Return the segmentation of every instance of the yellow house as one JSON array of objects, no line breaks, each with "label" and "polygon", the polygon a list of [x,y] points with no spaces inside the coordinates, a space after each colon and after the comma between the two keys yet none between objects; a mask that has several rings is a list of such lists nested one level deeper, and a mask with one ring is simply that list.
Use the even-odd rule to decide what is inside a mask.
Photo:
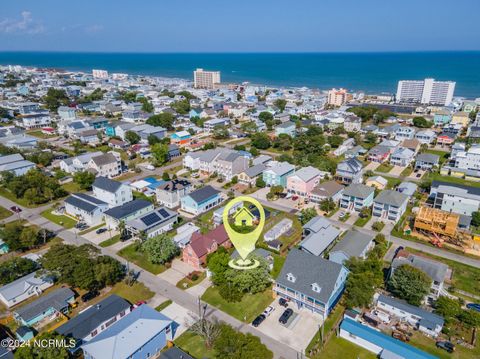
[{"label": "yellow house", "polygon": [[247,208],[243,207],[237,211],[233,217],[234,217],[236,226],[253,226],[253,222],[255,218],[255,217]]},{"label": "yellow house", "polygon": [[467,127],[470,121],[469,114],[470,113],[464,112],[457,112],[452,115],[452,118],[451,123],[453,124],[457,123],[462,125],[462,127]]}]

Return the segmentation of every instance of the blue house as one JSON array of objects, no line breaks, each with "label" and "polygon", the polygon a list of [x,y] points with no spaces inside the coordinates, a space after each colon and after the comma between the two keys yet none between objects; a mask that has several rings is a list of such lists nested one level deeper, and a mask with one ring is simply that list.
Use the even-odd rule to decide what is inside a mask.
[{"label": "blue house", "polygon": [[104,128],[109,124],[109,120],[105,118],[97,118],[87,122],[95,129],[100,129]]},{"label": "blue house", "polygon": [[299,308],[305,308],[320,314],[325,320],[340,298],[344,290],[347,277],[349,272],[342,264],[336,263],[303,251],[296,249],[292,249],[289,253],[281,272],[274,284],[273,289],[278,296],[288,299]]},{"label": "blue house", "polygon": [[[16,330],[15,334],[16,338],[22,342],[25,342],[30,340],[33,339],[34,335],[34,334],[33,330],[29,327],[25,326],[21,326]],[[1,359],[1,355],[0,357]]]},{"label": "blue house", "polygon": [[437,126],[441,126],[450,123],[452,118],[450,112],[446,111],[438,111],[434,116],[434,125]]},{"label": "blue house", "polygon": [[46,320],[52,320],[63,313],[66,313],[70,304],[74,303],[75,293],[69,288],[63,287],[42,296],[38,299],[22,307],[15,310],[14,315],[15,320],[21,324],[27,326],[32,326],[41,321]]},{"label": "blue house", "polygon": [[5,254],[9,252],[9,247],[7,243],[5,243],[1,238],[0,240],[0,254]]},{"label": "blue house", "polygon": [[287,185],[287,178],[295,173],[295,167],[287,162],[276,162],[269,167],[263,172],[262,177],[268,187],[275,186],[281,186],[285,188]]},{"label": "blue house", "polygon": [[117,125],[118,124],[112,123],[108,123],[105,127],[105,133],[106,135],[111,137],[116,136],[116,132],[115,129]]},{"label": "blue house", "polygon": [[275,134],[277,137],[281,134],[286,134],[290,136],[291,137],[295,137],[296,133],[296,125],[293,121],[288,121],[286,122],[276,126],[275,129]]},{"label": "blue house", "polygon": [[345,188],[340,201],[340,206],[341,208],[351,212],[355,211],[359,212],[365,207],[369,208],[373,205],[374,195],[375,189],[371,187],[361,184],[353,184]]},{"label": "blue house", "polygon": [[148,306],[144,304],[135,309],[129,314],[125,316],[120,320],[114,323],[104,331],[96,336],[90,341],[82,346],[85,359],[138,359],[155,358],[159,356],[161,351],[166,345],[168,340],[172,340],[172,320]]},{"label": "blue house", "polygon": [[201,114],[203,110],[200,108],[192,108],[189,113],[189,118],[191,119],[195,117],[200,117]]},{"label": "blue house", "polygon": [[196,215],[206,212],[212,208],[220,204],[224,199],[220,196],[221,192],[217,190],[210,186],[206,186],[196,190],[185,196],[181,198],[181,209],[186,212]]},{"label": "blue house", "polygon": [[397,358],[420,359],[435,359],[437,357],[422,351],[408,344],[404,343],[366,325],[364,325],[346,316],[341,323],[339,336],[380,356],[380,358]]}]

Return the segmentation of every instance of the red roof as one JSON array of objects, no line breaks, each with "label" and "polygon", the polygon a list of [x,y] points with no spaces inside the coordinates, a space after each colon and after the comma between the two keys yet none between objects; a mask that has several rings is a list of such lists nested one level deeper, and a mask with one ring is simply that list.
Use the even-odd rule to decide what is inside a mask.
[{"label": "red roof", "polygon": [[213,244],[216,243],[218,247],[223,244],[229,240],[228,235],[225,230],[223,224],[217,227],[213,230],[208,233],[203,235],[198,233],[193,233],[191,239],[190,245],[192,249],[199,258],[210,253],[212,249]]}]

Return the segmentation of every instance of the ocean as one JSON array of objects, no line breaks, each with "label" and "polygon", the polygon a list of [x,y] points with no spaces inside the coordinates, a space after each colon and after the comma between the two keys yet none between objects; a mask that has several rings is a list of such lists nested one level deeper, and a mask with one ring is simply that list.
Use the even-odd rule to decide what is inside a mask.
[{"label": "ocean", "polygon": [[101,53],[47,52],[0,52],[0,64],[10,64],[59,68],[89,72],[94,68],[105,69],[112,72],[192,79],[195,67],[221,71],[222,82],[233,82],[238,83],[246,81],[256,84],[299,87],[305,86],[314,88],[327,89],[334,87],[344,87],[350,90],[372,93],[395,93],[398,80],[405,79],[420,79],[431,77],[441,80],[457,81],[455,95],[470,98],[480,97],[480,52],[410,52],[388,53],[164,53]]}]

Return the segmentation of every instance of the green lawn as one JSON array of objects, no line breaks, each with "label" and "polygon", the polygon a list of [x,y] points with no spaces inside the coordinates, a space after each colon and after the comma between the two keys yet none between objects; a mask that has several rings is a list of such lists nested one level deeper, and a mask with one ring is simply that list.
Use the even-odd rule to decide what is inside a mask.
[{"label": "green lawn", "polygon": [[205,346],[205,342],[202,337],[189,331],[186,331],[173,342],[184,351],[191,356],[197,359],[210,358],[215,358],[215,351],[212,349],[208,350]]},{"label": "green lawn", "polygon": [[0,196],[2,196],[16,203],[21,206],[29,208],[36,208],[47,204],[48,203],[38,204],[31,204],[26,200],[22,198],[18,198],[12,193],[6,189],[4,188],[0,188]]},{"label": "green lawn", "polygon": [[473,267],[459,262],[447,259],[423,252],[421,252],[407,246],[407,251],[414,253],[420,254],[431,258],[437,261],[447,264],[453,271],[452,276],[452,283],[455,288],[477,295],[480,293],[480,268]]},{"label": "green lawn", "polygon": [[162,303],[155,308],[155,310],[160,312],[174,302],[171,300],[166,300],[166,301]]},{"label": "green lawn", "polygon": [[336,359],[340,358],[345,359],[373,359],[378,357],[373,353],[342,338],[338,337],[334,335],[329,341],[324,348],[320,353],[311,357],[313,359]]},{"label": "green lawn", "polygon": [[154,196],[148,197],[150,196],[146,196],[144,193],[137,191],[133,191],[133,195],[134,199],[141,199],[149,201],[153,203],[154,203]]},{"label": "green lawn", "polygon": [[374,170],[377,172],[386,173],[390,172],[391,168],[392,170],[394,166],[391,165],[386,163],[382,163],[382,164]]},{"label": "green lawn", "polygon": [[67,229],[73,228],[77,222],[78,221],[76,221],[70,217],[63,215],[56,215],[52,213],[53,209],[51,208],[46,210],[41,213],[42,216],[50,221],[62,226]]},{"label": "green lawn", "polygon": [[119,242],[120,240],[120,234],[117,235],[113,237],[99,243],[99,246],[104,248],[112,245]]},{"label": "green lawn", "polygon": [[434,173],[430,173],[428,177],[427,178],[438,181],[441,181],[451,183],[458,184],[480,188],[480,182],[471,181],[465,180],[466,179],[450,176],[444,176],[439,173],[435,172]]},{"label": "green lawn", "polygon": [[460,345],[456,345],[454,353],[450,354],[442,349],[436,347],[434,339],[427,337],[418,332],[414,332],[410,340],[410,344],[416,347],[421,350],[425,351],[442,359],[452,359],[475,358],[480,358],[480,343],[477,339],[476,347],[472,350],[466,348]]},{"label": "green lawn", "polygon": [[[345,307],[341,305],[337,305],[334,309],[330,314],[324,324],[324,333],[325,337],[328,337],[329,333],[337,322],[340,321],[345,309]],[[319,343],[320,339],[320,334],[321,333],[317,332],[310,342],[305,351],[306,355]],[[321,353],[317,353],[312,356],[312,358],[320,358],[323,351]],[[336,336],[333,332],[329,340],[331,340]]]},{"label": "green lawn", "polygon": [[400,176],[405,177],[409,176],[413,171],[411,167],[407,167],[401,172]]},{"label": "green lawn", "polygon": [[301,224],[297,216],[289,213],[284,212],[274,209],[268,208],[271,214],[269,219],[267,220],[263,231],[261,237],[263,241],[263,235],[272,228],[278,223],[285,218],[291,219],[293,223],[291,229],[287,233],[283,235],[278,238],[282,243],[281,252],[287,247],[292,245],[301,240],[302,233],[303,229]]},{"label": "green lawn", "polygon": [[287,258],[278,254],[272,254],[273,258],[274,258],[273,267],[271,274],[274,279],[276,279],[280,273],[283,266],[285,262],[286,259]]},{"label": "green lawn", "polygon": [[53,135],[48,135],[41,132],[43,131],[39,130],[34,130],[36,131],[31,131],[27,132],[27,134],[38,138],[43,139],[54,138],[58,136]]},{"label": "green lawn", "polygon": [[148,259],[146,253],[136,250],[137,245],[134,243],[120,250],[118,254],[129,261],[134,263],[144,269],[156,275],[161,273],[167,269],[164,265],[156,264],[151,263]]},{"label": "green lawn", "polygon": [[14,213],[9,210],[3,207],[0,207],[0,220],[2,220],[9,217]]},{"label": "green lawn", "polygon": [[111,294],[116,294],[124,298],[133,304],[139,301],[147,300],[153,297],[155,293],[153,292],[141,282],[137,282],[130,286],[129,286],[123,282],[118,282],[112,289]]},{"label": "green lawn", "polygon": [[371,213],[370,215],[364,218],[359,217],[354,223],[355,226],[361,227],[365,226],[365,225],[372,217]]},{"label": "green lawn", "polygon": [[73,182],[68,182],[61,185],[67,192],[72,193],[81,192],[83,191],[78,184],[72,181]]},{"label": "green lawn", "polygon": [[201,298],[202,300],[242,321],[249,323],[267,307],[273,300],[272,291],[269,289],[261,293],[253,294],[246,294],[240,302],[228,302],[221,297],[216,287],[209,287]]},{"label": "green lawn", "polygon": [[350,215],[349,211],[348,213],[347,211],[346,214],[341,218],[339,218],[339,221],[344,222],[345,222],[349,219]]},{"label": "green lawn", "polygon": [[386,189],[392,189],[400,184],[402,181],[401,179],[392,177],[382,176],[383,177],[388,181]]},{"label": "green lawn", "polygon": [[190,280],[189,278],[185,277],[179,281],[176,285],[179,288],[183,290],[190,288],[198,284],[205,279],[206,275],[206,272],[202,272],[198,273],[198,278],[195,280]]}]

